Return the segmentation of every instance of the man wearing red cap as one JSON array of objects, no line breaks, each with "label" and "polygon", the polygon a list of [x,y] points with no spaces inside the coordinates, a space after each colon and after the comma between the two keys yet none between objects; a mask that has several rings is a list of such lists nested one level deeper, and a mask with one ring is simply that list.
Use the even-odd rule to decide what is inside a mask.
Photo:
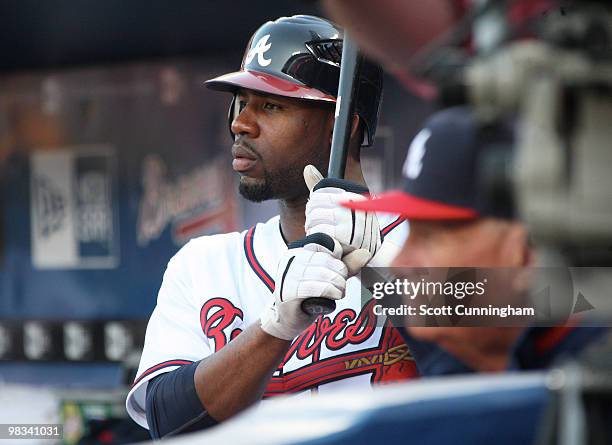
[{"label": "man wearing red cap", "polygon": [[[436,113],[412,141],[403,168],[404,184],[402,190],[384,193],[369,200],[345,203],[347,207],[358,210],[390,212],[408,218],[410,225],[410,235],[390,267],[399,268],[453,267],[466,268],[524,268],[532,266],[534,254],[525,225],[514,217],[512,200],[502,194],[494,195],[478,181],[490,166],[486,160],[507,157],[513,144],[513,128],[503,124],[480,126],[468,108],[457,107]],[[546,367],[561,356],[575,354],[604,332],[604,328],[572,328],[563,326],[550,328],[492,327],[412,327],[407,328],[406,338],[422,375],[445,374],[474,371],[500,371],[514,366],[525,369]]]}]

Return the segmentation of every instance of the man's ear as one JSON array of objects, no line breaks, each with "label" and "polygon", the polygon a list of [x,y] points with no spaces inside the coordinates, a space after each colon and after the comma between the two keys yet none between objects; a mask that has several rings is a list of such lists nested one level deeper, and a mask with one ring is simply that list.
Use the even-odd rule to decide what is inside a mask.
[{"label": "man's ear", "polygon": [[504,236],[502,247],[503,256],[508,260],[509,267],[527,267],[533,265],[533,258],[532,249],[529,242],[529,237],[527,229],[524,224],[517,222],[512,222],[506,229]]},{"label": "man's ear", "polygon": [[352,125],[351,130],[351,139],[352,139],[356,136],[358,132],[360,119],[358,115],[355,113],[353,117]]},{"label": "man's ear", "polygon": [[[359,125],[360,119],[356,112],[353,117],[352,125],[351,127],[350,140],[351,140],[358,135],[359,127]],[[331,145],[331,143],[333,135],[333,129],[334,125],[332,125],[332,126],[329,137],[329,141]],[[361,142],[360,140],[360,144],[361,146]]]}]

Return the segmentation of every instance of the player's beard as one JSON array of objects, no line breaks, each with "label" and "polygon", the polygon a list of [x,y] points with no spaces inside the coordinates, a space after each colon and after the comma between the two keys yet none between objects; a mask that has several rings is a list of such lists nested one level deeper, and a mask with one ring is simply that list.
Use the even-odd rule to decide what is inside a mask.
[{"label": "player's beard", "polygon": [[[328,153],[319,152],[319,156],[297,164],[285,166],[282,170],[276,171],[271,171],[264,166],[263,169],[263,178],[259,179],[247,177],[242,177],[239,184],[239,193],[246,199],[253,202],[261,202],[267,200],[274,199],[293,200],[307,197],[309,193],[308,189],[304,181],[303,172],[305,166],[309,164],[313,164],[322,172],[327,171]],[[263,160],[259,157],[260,162]]]},{"label": "player's beard", "polygon": [[281,172],[271,172],[264,168],[264,176],[260,179],[256,179],[245,177],[241,178],[239,185],[239,193],[246,199],[253,202],[260,202],[272,199],[284,199],[295,198],[308,195],[308,190],[303,179],[303,167],[293,166],[289,166]]}]

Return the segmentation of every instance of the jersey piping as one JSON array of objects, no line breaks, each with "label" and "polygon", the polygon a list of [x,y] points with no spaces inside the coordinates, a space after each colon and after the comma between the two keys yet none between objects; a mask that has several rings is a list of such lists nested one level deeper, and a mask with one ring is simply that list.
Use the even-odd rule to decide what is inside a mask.
[{"label": "jersey piping", "polygon": [[254,247],[255,226],[252,226],[247,232],[244,238],[244,250],[247,261],[252,270],[257,276],[271,292],[274,292],[275,286],[275,281],[265,270],[261,265],[255,254]]},{"label": "jersey piping", "polygon": [[381,230],[381,233],[383,238],[395,228],[405,221],[405,218],[404,218],[400,216],[394,221]]},{"label": "jersey piping", "polygon": [[154,365],[143,372],[134,382],[132,386],[136,386],[141,380],[152,373],[164,368],[172,366],[180,366],[193,363],[193,361],[185,360],[170,360]]}]

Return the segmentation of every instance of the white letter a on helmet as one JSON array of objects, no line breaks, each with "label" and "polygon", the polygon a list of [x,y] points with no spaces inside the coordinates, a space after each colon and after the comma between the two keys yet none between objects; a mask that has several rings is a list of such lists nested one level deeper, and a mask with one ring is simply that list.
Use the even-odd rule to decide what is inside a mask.
[{"label": "white letter a on helmet", "polygon": [[267,66],[271,63],[271,59],[265,59],[264,55],[271,47],[271,43],[268,43],[268,40],[271,34],[266,34],[259,39],[255,45],[249,51],[245,59],[246,65],[252,62],[253,58],[257,55],[257,61],[259,65],[263,67]]}]

